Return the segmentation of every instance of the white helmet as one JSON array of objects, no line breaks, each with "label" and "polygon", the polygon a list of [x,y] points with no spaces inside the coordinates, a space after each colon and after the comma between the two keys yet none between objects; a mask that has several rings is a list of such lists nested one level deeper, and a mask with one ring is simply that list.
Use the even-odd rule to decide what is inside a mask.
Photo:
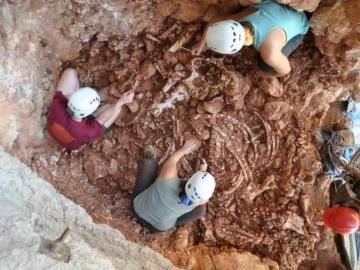
[{"label": "white helmet", "polygon": [[68,102],[68,108],[71,114],[77,117],[83,118],[88,116],[94,112],[98,107],[100,104],[100,97],[96,90],[93,89],[89,87],[85,87],[79,89],[72,94]]},{"label": "white helmet", "polygon": [[209,48],[214,51],[223,54],[232,54],[237,52],[241,49],[244,44],[245,40],[245,32],[243,27],[240,23],[233,20],[225,20],[212,24],[208,29],[206,35],[206,43]]},{"label": "white helmet", "polygon": [[185,188],[185,192],[188,198],[194,203],[198,202],[201,200],[208,200],[212,195],[214,191],[216,183],[214,177],[208,172],[199,171],[194,174],[191,177],[186,183]]}]

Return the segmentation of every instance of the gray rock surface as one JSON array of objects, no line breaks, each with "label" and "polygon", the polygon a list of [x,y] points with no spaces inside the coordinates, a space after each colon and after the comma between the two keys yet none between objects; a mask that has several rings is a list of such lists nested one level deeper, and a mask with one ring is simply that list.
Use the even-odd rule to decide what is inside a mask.
[{"label": "gray rock surface", "polygon": [[[27,270],[57,269],[66,270],[84,269],[88,270],[135,269],[177,269],[161,255],[148,248],[127,241],[121,233],[106,225],[95,224],[85,210],[60,194],[47,182],[40,178],[21,162],[7,153],[0,146],[0,203],[1,207],[0,224],[0,269],[5,270],[16,269]],[[64,242],[70,249],[71,257],[68,264],[39,253],[41,239],[56,240],[69,225],[71,229]]]}]

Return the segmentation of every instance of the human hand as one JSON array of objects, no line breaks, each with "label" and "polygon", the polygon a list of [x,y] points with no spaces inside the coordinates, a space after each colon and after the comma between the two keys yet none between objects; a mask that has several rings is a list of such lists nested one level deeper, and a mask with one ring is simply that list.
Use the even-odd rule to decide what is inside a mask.
[{"label": "human hand", "polygon": [[201,41],[197,43],[193,46],[191,52],[192,50],[192,54],[197,56],[200,55],[203,49],[205,44],[203,43],[205,42]]},{"label": "human hand", "polygon": [[127,91],[129,92],[125,92],[124,95],[123,93],[119,100],[121,104],[127,104],[133,101],[134,96],[134,92],[132,91]]},{"label": "human hand", "polygon": [[193,138],[194,139],[190,139],[185,142],[181,149],[184,153],[184,154],[188,154],[199,148],[201,146],[201,142],[197,139]]}]

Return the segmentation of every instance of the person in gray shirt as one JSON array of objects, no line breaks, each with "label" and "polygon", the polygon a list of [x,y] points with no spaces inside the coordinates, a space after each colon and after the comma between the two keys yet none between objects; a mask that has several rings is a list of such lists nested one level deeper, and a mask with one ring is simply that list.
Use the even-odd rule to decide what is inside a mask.
[{"label": "person in gray shirt", "polygon": [[153,148],[146,147],[143,160],[139,164],[137,178],[133,191],[132,202],[132,210],[134,214],[139,220],[153,231],[166,231],[176,226],[191,222],[198,219],[205,214],[206,210],[205,204],[209,200],[213,193],[215,188],[215,178],[207,171],[207,166],[206,161],[201,164],[200,169],[185,182],[180,180],[177,169],[177,163],[183,156],[192,152],[200,146],[200,142],[195,139],[190,139],[178,150],[173,153],[163,164],[158,175],[158,167]]}]

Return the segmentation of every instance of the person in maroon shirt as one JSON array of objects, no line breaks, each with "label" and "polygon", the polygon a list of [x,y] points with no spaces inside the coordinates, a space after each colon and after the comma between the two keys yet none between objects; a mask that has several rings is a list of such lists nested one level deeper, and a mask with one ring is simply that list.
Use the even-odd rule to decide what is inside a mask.
[{"label": "person in maroon shirt", "polygon": [[56,93],[49,108],[48,117],[47,129],[50,135],[60,144],[64,147],[70,150],[76,149],[85,143],[102,135],[106,129],[114,123],[120,114],[123,105],[131,102],[134,96],[134,92],[128,92],[122,95],[116,103],[112,104],[106,104],[99,107],[100,103],[100,97],[94,89],[86,87],[84,88],[79,88],[79,83],[76,69],[68,68],[62,74],[58,83]]}]

